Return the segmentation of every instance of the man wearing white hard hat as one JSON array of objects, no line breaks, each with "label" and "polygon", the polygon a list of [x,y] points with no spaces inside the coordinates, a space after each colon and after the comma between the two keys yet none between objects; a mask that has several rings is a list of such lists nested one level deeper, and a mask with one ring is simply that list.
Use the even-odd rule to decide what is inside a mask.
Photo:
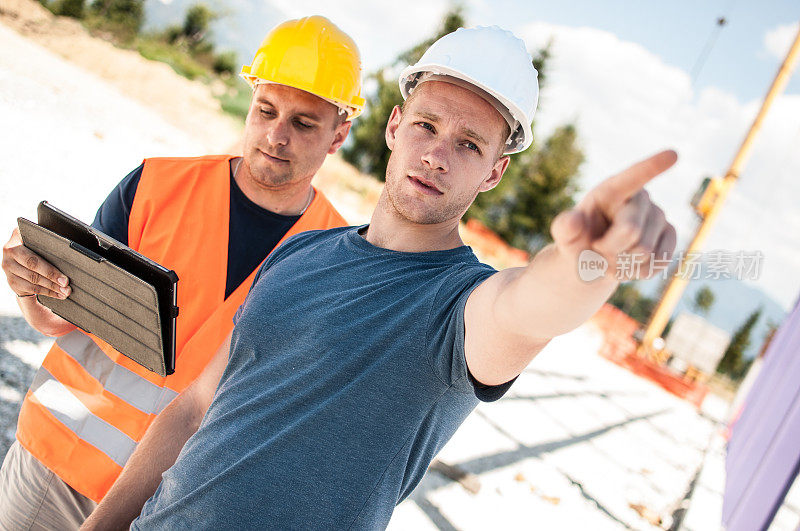
[{"label": "man wearing white hard hat", "polygon": [[[386,185],[369,225],[310,232],[291,238],[266,261],[238,314],[235,330],[204,374],[158,418],[140,446],[162,448],[163,466],[158,470],[138,466],[135,454],[102,511],[130,516],[149,494],[135,486],[149,484],[165,469],[161,483],[131,528],[170,529],[174,527],[307,529],[373,529],[387,526],[394,507],[417,486],[433,458],[479,401],[497,400],[549,340],[580,325],[606,301],[618,283],[610,273],[590,283],[579,280],[578,255],[587,249],[609,262],[612,273],[617,253],[634,249],[670,256],[675,244],[675,232],[641,187],[675,161],[675,152],[662,152],[606,180],[553,222],[554,244],[541,251],[527,267],[499,271],[481,263],[459,238],[458,222],[478,193],[492,189],[500,180],[512,153],[529,147],[537,91],[536,72],[521,40],[498,28],[461,29],[435,42],[418,63],[404,71],[399,82],[407,102],[393,111],[386,128],[386,141],[392,152],[387,168]],[[127,524],[124,517],[105,525]],[[179,430],[182,421],[193,429]]]}]

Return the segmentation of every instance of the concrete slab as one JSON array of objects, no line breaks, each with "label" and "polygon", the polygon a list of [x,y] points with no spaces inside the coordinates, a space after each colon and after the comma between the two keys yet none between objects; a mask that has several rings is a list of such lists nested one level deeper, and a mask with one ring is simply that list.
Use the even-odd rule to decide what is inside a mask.
[{"label": "concrete slab", "polygon": [[663,526],[668,526],[672,512],[678,508],[701,463],[715,424],[688,404],[596,355],[599,340],[591,328],[585,327],[557,339],[529,365],[507,395],[497,403],[481,404],[441,452],[439,458],[477,476],[482,487],[476,495],[438,473],[430,470],[413,494],[398,506],[389,529],[427,529],[420,521],[422,514],[434,528],[470,530],[489,527],[507,529],[658,529],[654,523],[661,517]]}]

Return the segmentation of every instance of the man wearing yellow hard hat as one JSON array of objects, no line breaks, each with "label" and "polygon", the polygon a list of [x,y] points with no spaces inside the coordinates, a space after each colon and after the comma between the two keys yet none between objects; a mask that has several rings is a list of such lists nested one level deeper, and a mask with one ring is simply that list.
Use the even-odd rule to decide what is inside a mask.
[{"label": "man wearing yellow hard hat", "polygon": [[243,155],[147,159],[115,188],[98,211],[93,226],[173,270],[179,276],[176,373],[162,378],[133,363],[103,342],[52,313],[36,301],[36,294],[65,298],[70,296],[69,278],[22,246],[16,230],[4,251],[3,267],[27,322],[42,333],[58,337],[26,395],[19,417],[17,440],[5,459],[0,476],[0,529],[76,529],[109,490],[155,416],[201,373],[233,326],[232,318],[247,294],[259,265],[282,241],[299,232],[341,226],[347,224],[323,195],[310,184],[326,156],[337,151],[348,135],[352,120],[362,112],[360,55],[353,41],[326,18],[314,16],[282,23],[267,35],[250,65],[242,67],[242,76],[254,89],[243,137]]}]

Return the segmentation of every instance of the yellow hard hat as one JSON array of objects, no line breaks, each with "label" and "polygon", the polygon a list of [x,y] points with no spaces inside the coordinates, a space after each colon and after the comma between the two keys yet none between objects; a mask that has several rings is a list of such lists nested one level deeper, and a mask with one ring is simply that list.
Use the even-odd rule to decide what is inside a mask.
[{"label": "yellow hard hat", "polygon": [[347,112],[350,121],[363,111],[365,100],[361,95],[361,66],[359,52],[353,40],[329,20],[320,16],[311,16],[285,22],[274,28],[265,38],[256,53],[251,65],[244,65],[240,75],[253,87],[262,82],[278,83],[306,91],[330,102]]}]

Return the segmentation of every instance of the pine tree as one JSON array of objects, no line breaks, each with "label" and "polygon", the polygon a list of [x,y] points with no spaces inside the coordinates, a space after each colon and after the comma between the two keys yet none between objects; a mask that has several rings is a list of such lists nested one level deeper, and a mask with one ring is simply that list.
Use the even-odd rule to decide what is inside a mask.
[{"label": "pine tree", "polygon": [[726,374],[735,380],[741,379],[749,363],[744,358],[744,351],[750,346],[752,329],[760,318],[763,308],[760,307],[748,317],[736,331],[733,336],[730,343],[717,367],[717,372]]},{"label": "pine tree", "polygon": [[198,3],[189,7],[185,15],[181,33],[188,43],[190,47],[196,47],[205,41],[211,24],[220,16],[204,3]]},{"label": "pine tree", "polygon": [[55,5],[53,10],[55,14],[81,19],[85,17],[85,0],[61,0]]},{"label": "pine tree", "polygon": [[571,208],[574,204],[573,195],[578,189],[576,181],[579,167],[585,158],[577,145],[577,132],[573,125],[566,125],[556,129],[541,147],[535,147],[513,156],[500,184],[491,192],[479,194],[466,216],[476,218],[496,232],[513,246],[535,252],[551,241],[550,226],[554,217],[562,211]]}]

